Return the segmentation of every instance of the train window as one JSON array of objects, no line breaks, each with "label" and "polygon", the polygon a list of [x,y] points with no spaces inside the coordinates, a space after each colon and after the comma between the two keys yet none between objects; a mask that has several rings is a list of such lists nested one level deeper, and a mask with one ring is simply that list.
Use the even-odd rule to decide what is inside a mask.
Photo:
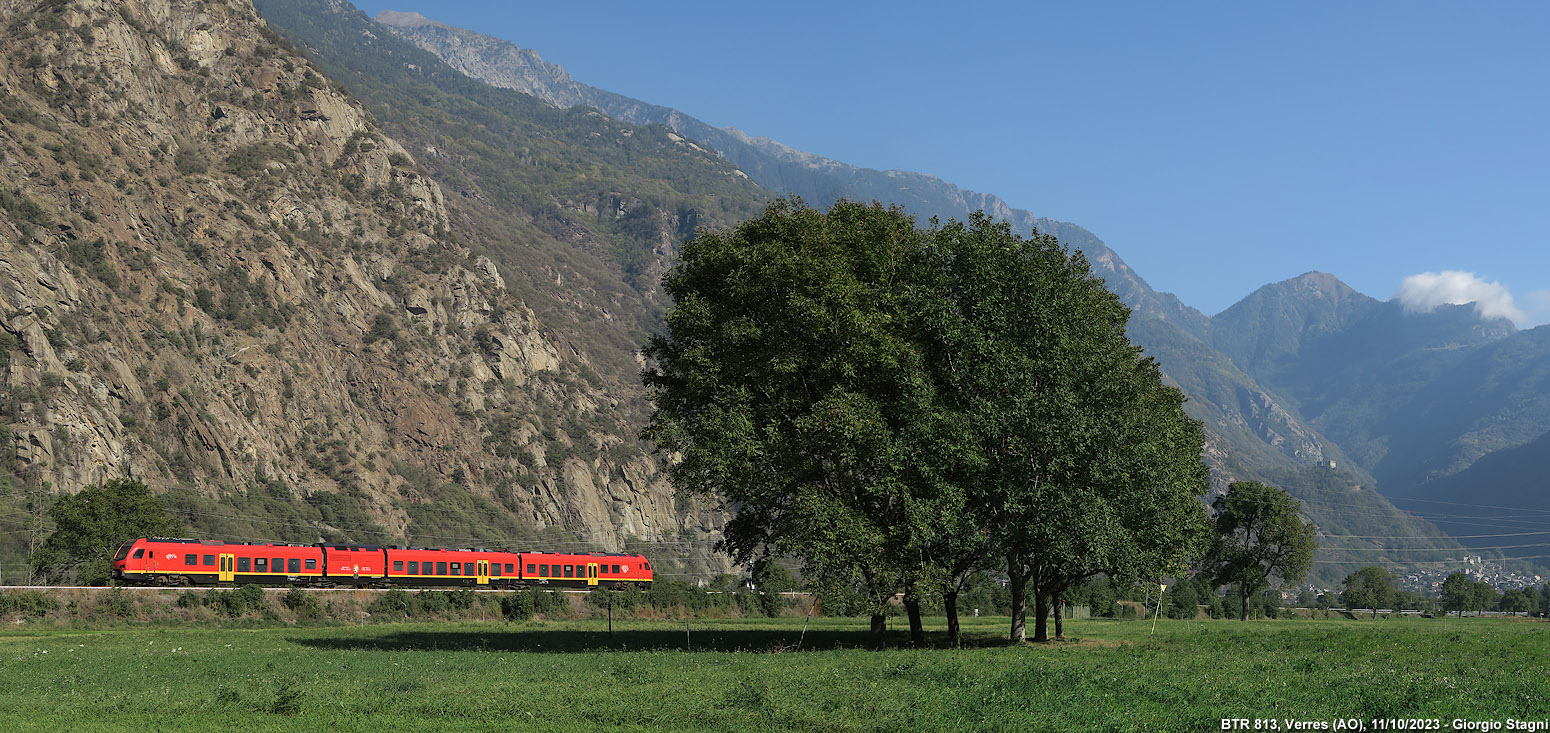
[{"label": "train window", "polygon": [[145,556],[145,548],[141,548],[134,551],[132,558],[135,559],[139,559]]},{"label": "train window", "polygon": [[254,563],[254,569],[258,572],[267,572],[268,568],[268,562],[266,558],[257,558]]},{"label": "train window", "polygon": [[237,562],[237,572],[251,572],[251,558],[245,557],[240,557]]},{"label": "train window", "polygon": [[549,565],[545,564],[539,564],[539,570],[538,575],[541,577],[549,577],[550,574],[549,569]]},{"label": "train window", "polygon": [[393,561],[393,572],[405,572],[405,565],[404,561],[398,560]]},{"label": "train window", "polygon": [[436,562],[436,575],[444,576],[448,574],[447,571],[447,562]]},{"label": "train window", "polygon": [[505,572],[508,575],[515,573],[514,566],[511,562],[504,564]]},{"label": "train window", "polygon": [[280,573],[285,572],[285,558],[273,558],[271,562],[271,571],[275,573]]},{"label": "train window", "polygon": [[464,563],[464,576],[472,576],[476,575],[476,563]]},{"label": "train window", "polygon": [[413,575],[418,575],[420,572],[419,565],[419,561],[408,561],[408,574]]},{"label": "train window", "polygon": [[501,575],[501,563],[492,563],[490,567],[490,575],[493,577],[497,577]]},{"label": "train window", "polygon": [[190,566],[197,566],[198,562],[198,554],[189,554],[184,556],[184,561],[185,565]]},{"label": "train window", "polygon": [[612,565],[612,572],[615,574],[620,574],[623,572],[620,565]]},{"label": "train window", "polygon": [[202,555],[202,565],[207,566],[215,566],[215,555]]},{"label": "train window", "polygon": [[305,560],[305,566],[307,570],[315,570],[317,567],[317,560],[314,558],[310,558]]},{"label": "train window", "polygon": [[526,571],[527,574],[532,575],[536,574],[535,565],[533,564],[527,564]]},{"label": "train window", "polygon": [[454,562],[451,565],[451,575],[461,575],[461,567],[460,563]]},{"label": "train window", "polygon": [[563,571],[564,577],[568,578],[575,577],[574,572],[574,565],[563,565]]}]

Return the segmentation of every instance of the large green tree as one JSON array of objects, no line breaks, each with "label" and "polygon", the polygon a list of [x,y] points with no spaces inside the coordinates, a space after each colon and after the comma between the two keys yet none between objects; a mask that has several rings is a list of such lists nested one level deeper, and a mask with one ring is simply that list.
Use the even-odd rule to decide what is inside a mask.
[{"label": "large green tree", "polygon": [[1487,581],[1474,581],[1470,595],[1470,610],[1481,612],[1494,607],[1500,596],[1497,590]]},{"label": "large green tree", "polygon": [[1013,639],[1024,639],[1028,589],[1033,591],[1037,640],[1047,640],[1046,620],[1053,609],[1059,636],[1061,598],[1073,586],[1102,572],[1113,577],[1157,576],[1165,567],[1181,567],[1207,533],[1204,509],[1197,498],[1207,488],[1199,424],[1183,415],[1183,394],[1163,384],[1159,369],[1124,336],[1129,310],[1093,276],[1083,255],[1069,252],[1052,237],[1037,234],[1026,239],[1012,235],[1006,225],[977,214],[968,221],[935,226],[928,232],[916,322],[941,405],[963,421],[954,427],[975,442],[955,445],[968,458],[948,465],[973,472],[964,481],[989,545],[1006,561],[1013,599]]},{"label": "large green tree", "polygon": [[1315,545],[1315,526],[1300,517],[1300,503],[1281,489],[1252,481],[1241,481],[1230,484],[1228,491],[1215,500],[1217,540],[1211,559],[1219,582],[1238,584],[1240,600],[1240,620],[1248,619],[1249,599],[1273,583],[1292,584],[1300,582],[1310,569]]},{"label": "large green tree", "polygon": [[1395,602],[1399,593],[1396,579],[1390,571],[1385,568],[1377,566],[1366,566],[1347,576],[1343,581],[1344,588],[1342,599],[1348,609],[1361,608],[1370,608],[1375,619],[1379,608]]},{"label": "large green tree", "polygon": [[1526,613],[1533,610],[1534,605],[1522,589],[1508,589],[1501,596],[1496,605],[1498,610],[1510,613]]},{"label": "large green tree", "polygon": [[657,409],[645,434],[677,459],[670,474],[678,491],[717,496],[734,515],[724,530],[723,548],[744,563],[772,553],[800,558],[808,577],[821,587],[859,584],[867,590],[875,643],[880,643],[887,604],[921,564],[906,548],[919,547],[937,516],[930,494],[944,487],[939,440],[952,435],[939,416],[920,350],[909,340],[905,296],[920,237],[912,219],[898,210],[841,201],[826,213],[781,200],[759,217],[726,231],[704,232],[683,247],[680,263],[664,278],[664,290],[674,299],[664,333],[651,339],[645,352],[651,363],[642,375]]},{"label": "large green tree", "polygon": [[1440,592],[1445,612],[1456,612],[1461,618],[1465,610],[1470,610],[1473,602],[1474,582],[1464,572],[1453,572],[1445,578],[1440,588]]},{"label": "large green tree", "polygon": [[80,584],[95,585],[105,583],[110,577],[112,555],[122,543],[141,537],[176,536],[184,530],[184,524],[166,511],[161,502],[143,482],[131,479],[113,479],[99,486],[88,486],[76,494],[61,496],[47,512],[57,526],[34,559],[35,569],[52,582],[72,579]]},{"label": "large green tree", "polygon": [[1014,587],[1014,639],[1024,637],[1025,587],[1033,585],[1042,641],[1049,609],[1068,587],[1098,573],[1134,577],[1181,566],[1203,535],[1206,515],[1197,498],[1205,489],[1199,425],[1182,414],[1182,394],[1162,384],[1159,369],[1124,338],[1128,310],[1090,274],[1086,261],[1045,236],[1023,239],[982,215],[921,231],[899,211],[842,202],[825,213],[780,201],[759,218],[724,232],[701,233],[663,283],[674,302],[665,333],[648,343],[645,380],[658,409],[646,434],[679,459],[671,473],[679,490],[718,495],[734,513],[723,545],[740,561],[773,551],[798,557],[818,583],[863,584],[873,600],[873,629],[880,632],[885,604],[902,588],[914,638],[921,638],[917,601],[924,592],[940,592],[952,609],[955,589],[993,553],[1005,557]]}]

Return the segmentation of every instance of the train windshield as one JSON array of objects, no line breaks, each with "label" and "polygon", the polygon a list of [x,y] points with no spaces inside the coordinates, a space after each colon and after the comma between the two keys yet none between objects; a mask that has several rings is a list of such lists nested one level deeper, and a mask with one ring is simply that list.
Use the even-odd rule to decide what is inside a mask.
[{"label": "train windshield", "polygon": [[129,552],[135,541],[132,540],[121,545],[118,549],[114,557],[115,561],[126,559]]}]

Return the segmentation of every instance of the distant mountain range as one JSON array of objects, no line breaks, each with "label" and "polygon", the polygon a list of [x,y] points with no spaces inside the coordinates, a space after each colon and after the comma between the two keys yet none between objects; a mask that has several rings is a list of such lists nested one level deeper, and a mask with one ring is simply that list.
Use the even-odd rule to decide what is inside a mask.
[{"label": "distant mountain range", "polygon": [[[728,227],[789,193],[822,205],[839,197],[900,203],[918,216],[963,217],[980,208],[1026,234],[1036,228],[1083,252],[1111,289],[1134,309],[1129,331],[1189,396],[1188,411],[1206,425],[1214,490],[1246,477],[1282,485],[1301,499],[1323,535],[1317,578],[1327,586],[1363,562],[1455,564],[1464,550],[1425,518],[1442,522],[1472,548],[1527,544],[1474,536],[1534,531],[1539,514],[1490,506],[1548,509],[1541,477],[1550,426],[1550,328],[1522,332],[1458,306],[1415,315],[1316,273],[1266,287],[1212,318],[1153,288],[1091,232],[921,174],[858,168],[580,84],[530,50],[400,13],[373,21],[342,0],[257,0],[188,0],[165,6],[0,2],[7,35],[0,78],[0,382],[0,563],[20,563],[48,496],[128,473],[147,481],[202,536],[280,540],[651,547],[665,572],[706,573],[726,568],[711,549],[724,516],[672,493],[651,447],[637,436],[649,409],[638,381],[638,348],[668,305],[657,284],[680,244],[700,226]],[[1402,512],[1375,488],[1408,502]]]},{"label": "distant mountain range", "polygon": [[[1337,523],[1376,536],[1378,526],[1396,537],[1434,534],[1434,530],[1395,510],[1373,487],[1393,496],[1444,495],[1475,502],[1550,509],[1528,447],[1481,466],[1494,467],[1490,482],[1471,481],[1467,469],[1492,452],[1543,443],[1550,428],[1550,328],[1519,332],[1508,321],[1482,319],[1470,306],[1448,306],[1422,314],[1360,294],[1327,273],[1313,273],[1264,287],[1215,317],[1208,316],[1151,287],[1090,231],[1015,208],[995,196],[961,189],[930,175],[860,168],[728,128],[715,127],[670,107],[650,104],[578,82],[530,49],[413,14],[388,11],[375,20],[466,74],[495,85],[522,91],[557,106],[589,106],[621,121],[663,125],[718,152],[762,187],[824,205],[839,197],[901,204],[919,217],[963,217],[978,208],[1007,221],[1021,234],[1036,228],[1087,254],[1096,273],[1134,310],[1130,333],[1191,397],[1189,409],[1212,433],[1207,458],[1219,489],[1232,478],[1271,478],[1299,494],[1327,534]],[[1415,510],[1442,520],[1448,512]],[[1336,495],[1319,494],[1331,485],[1343,487]],[[1383,544],[1392,549],[1406,543],[1393,539]]]}]

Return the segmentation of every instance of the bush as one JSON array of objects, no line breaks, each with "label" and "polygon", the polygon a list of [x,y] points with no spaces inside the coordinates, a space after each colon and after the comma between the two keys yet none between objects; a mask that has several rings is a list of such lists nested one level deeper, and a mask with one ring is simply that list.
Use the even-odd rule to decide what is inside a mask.
[{"label": "bush", "polygon": [[432,616],[444,614],[449,610],[450,604],[447,593],[435,591],[420,591],[414,595],[413,603],[414,607],[413,616]]},{"label": "bush", "polygon": [[[536,613],[550,617],[569,615],[572,606],[564,593],[557,591],[544,591],[528,589],[516,591],[503,596],[500,601],[501,611],[508,620],[515,621],[531,620]],[[593,600],[600,591],[595,591],[588,599]]]},{"label": "bush", "polygon": [[[416,599],[404,590],[394,589],[380,594],[369,604],[366,610],[373,615],[382,616],[407,618],[418,604]],[[419,595],[424,596],[423,592]]]},{"label": "bush", "polygon": [[109,591],[106,597],[102,599],[96,609],[103,614],[117,618],[128,618],[134,614],[135,607],[132,599],[122,588],[116,587]]},{"label": "bush", "polygon": [[189,609],[202,607],[204,604],[204,596],[191,590],[185,590],[179,596],[176,601],[176,605],[181,608]]},{"label": "bush", "polygon": [[472,608],[477,600],[477,593],[471,589],[460,589],[447,592],[444,594],[447,598],[448,604],[453,611],[466,611]]},{"label": "bush", "polygon": [[58,608],[58,603],[54,598],[39,591],[22,590],[0,593],[0,616],[15,614],[21,616],[41,617]]},{"label": "bush", "polygon": [[533,591],[517,591],[502,596],[500,603],[502,612],[506,619],[512,621],[526,621],[532,618],[534,611]]},{"label": "bush", "polygon": [[218,612],[233,618],[240,616],[250,611],[269,610],[264,591],[261,586],[250,584],[235,590],[208,594],[205,600],[207,605]]},{"label": "bush", "polygon": [[307,592],[299,588],[292,588],[282,599],[282,604],[288,609],[293,612],[298,619],[315,619],[322,617],[322,607],[315,594]]}]

